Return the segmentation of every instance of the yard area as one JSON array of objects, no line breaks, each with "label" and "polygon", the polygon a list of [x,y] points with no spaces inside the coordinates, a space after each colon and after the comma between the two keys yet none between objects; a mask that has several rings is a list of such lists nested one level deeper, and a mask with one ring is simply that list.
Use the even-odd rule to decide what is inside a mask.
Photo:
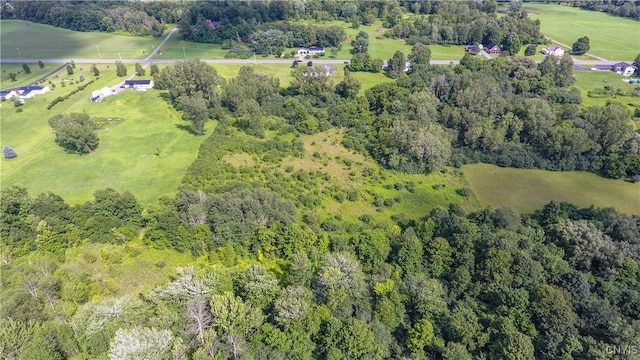
[{"label": "yard area", "polygon": [[[44,67],[40,68],[37,63],[26,62],[32,73],[26,74],[23,69],[22,64],[18,63],[0,63],[0,70],[1,74],[0,79],[0,89],[3,90],[27,85],[46,75],[62,65],[62,63],[43,63]],[[10,72],[16,74],[16,81],[11,81],[9,76]]]},{"label": "yard area", "polygon": [[[121,191],[131,191],[143,205],[156,203],[161,196],[175,194],[187,168],[197,156],[199,146],[206,136],[195,137],[186,130],[190,124],[154,90],[144,92],[124,91],[115,96],[107,97],[105,103],[93,103],[88,99],[92,91],[116,84],[123,79],[115,75],[115,66],[107,64],[98,65],[101,72],[101,79],[47,111],[46,106],[57,96],[65,96],[77,88],[78,84],[71,84],[61,87],[62,77],[51,79],[57,85],[50,93],[27,99],[22,112],[17,112],[11,102],[4,102],[0,108],[0,142],[15,149],[19,157],[12,159],[0,159],[1,172],[0,183],[3,189],[14,184],[26,187],[33,196],[43,192],[51,191],[61,196],[70,204],[79,204],[92,199],[94,191],[109,187]],[[124,119],[97,130],[100,144],[97,150],[87,155],[68,154],[55,143],[55,137],[48,124],[48,119],[57,114],[84,111],[95,117]],[[206,126],[208,134],[215,126],[215,122],[209,122]],[[132,64],[127,70],[130,75],[134,70]],[[94,76],[87,74],[87,82]]]}]

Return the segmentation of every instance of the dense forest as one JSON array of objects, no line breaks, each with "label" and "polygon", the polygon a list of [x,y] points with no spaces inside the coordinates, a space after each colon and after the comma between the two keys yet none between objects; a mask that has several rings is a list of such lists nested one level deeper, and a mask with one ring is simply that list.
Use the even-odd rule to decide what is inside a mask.
[{"label": "dense forest", "polygon": [[175,22],[181,10],[175,3],[153,2],[103,1],[11,1],[1,0],[0,5],[0,19],[15,19],[26,20],[78,31],[105,31],[109,32],[122,31],[141,36],[161,36],[166,28],[166,24]]}]

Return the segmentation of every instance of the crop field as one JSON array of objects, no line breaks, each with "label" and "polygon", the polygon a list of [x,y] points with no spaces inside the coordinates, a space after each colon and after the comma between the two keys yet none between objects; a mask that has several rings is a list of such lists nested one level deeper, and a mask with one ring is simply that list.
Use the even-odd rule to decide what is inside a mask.
[{"label": "crop field", "polygon": [[[90,200],[96,190],[110,187],[120,191],[131,191],[143,205],[155,203],[160,196],[174,194],[187,168],[197,156],[199,146],[206,136],[196,137],[188,132],[189,123],[163,99],[158,91],[152,90],[145,92],[126,91],[107,98],[104,103],[93,103],[88,98],[93,90],[115,85],[123,79],[116,76],[114,65],[99,65],[101,75],[99,80],[49,110],[45,108],[54,98],[68,94],[78,86],[62,76],[51,80],[57,86],[51,92],[27,100],[18,113],[11,102],[3,102],[0,111],[1,129],[0,144],[13,146],[19,157],[0,160],[2,171],[0,177],[2,189],[15,184],[26,187],[32,195],[50,191],[60,195],[69,203],[76,204]],[[55,137],[48,124],[48,119],[57,114],[84,111],[95,117],[122,118],[122,122],[115,122],[99,130],[100,145],[96,151],[87,155],[68,154],[55,143]],[[206,127],[209,133],[216,125],[211,121]],[[133,66],[129,66],[129,74],[133,73]],[[94,76],[87,74],[87,82]],[[62,88],[62,82],[70,84]]]},{"label": "crop field", "polygon": [[95,32],[81,32],[58,28],[52,26],[24,21],[10,20],[1,20],[0,25],[0,58],[22,58],[35,60],[49,58],[71,59],[76,58],[101,58],[112,59],[120,57],[130,59],[145,58],[164,38],[138,37]]},{"label": "crop field", "polygon": [[463,166],[462,170],[481,205],[490,205],[494,207],[509,206],[517,209],[522,212],[531,212],[553,200],[570,202],[579,206],[614,207],[620,211],[640,215],[640,184],[635,184],[619,180],[606,179],[591,173],[574,171],[570,172],[556,172],[540,170],[507,168],[486,164],[474,164]]},{"label": "crop field", "polygon": [[601,12],[584,10],[572,7],[553,4],[525,3],[523,8],[536,12],[529,17],[541,20],[541,30],[543,34],[570,46],[580,37],[587,35],[590,39],[590,48],[589,53],[607,59],[632,61],[640,52],[640,22],[629,18],[618,17]]},{"label": "crop field", "polygon": [[[63,64],[60,63],[44,63],[43,69],[39,67],[37,63],[27,63],[32,73],[26,74],[23,69],[22,64],[16,63],[0,63],[0,89],[4,90],[9,88],[13,88],[28,85],[51,72]],[[9,76],[10,72],[16,74],[16,81],[14,82],[10,80]]]}]

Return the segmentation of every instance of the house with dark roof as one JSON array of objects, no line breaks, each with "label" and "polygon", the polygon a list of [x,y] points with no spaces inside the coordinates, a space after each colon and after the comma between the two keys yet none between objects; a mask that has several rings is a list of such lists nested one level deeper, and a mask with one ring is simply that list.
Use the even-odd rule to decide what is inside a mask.
[{"label": "house with dark roof", "polygon": [[4,91],[0,91],[0,98],[6,99],[10,99],[14,97],[18,96],[18,92],[15,90],[6,90]]},{"label": "house with dark roof", "polygon": [[49,92],[50,90],[48,86],[33,85],[31,86],[27,86],[18,88],[18,96],[21,98],[29,98]]},{"label": "house with dark roof", "polygon": [[613,65],[613,71],[623,76],[629,76],[633,75],[636,70],[635,66],[626,62],[618,62]]},{"label": "house with dark roof", "polygon": [[474,43],[474,44],[467,45],[465,49],[466,51],[467,52],[471,54],[479,54],[483,49],[483,45],[478,43]]},{"label": "house with dark roof", "polygon": [[626,62],[610,63],[604,63],[596,64],[592,70],[599,71],[612,71],[623,76],[629,76],[633,75],[636,70],[635,66]]},{"label": "house with dark roof", "polygon": [[497,55],[501,54],[501,50],[499,46],[497,44],[491,43],[490,44],[486,46],[485,51],[490,54],[497,54]]},{"label": "house with dark roof", "polygon": [[145,91],[149,89],[153,88],[154,85],[153,80],[125,80],[124,84],[124,88],[133,89],[139,91]]}]

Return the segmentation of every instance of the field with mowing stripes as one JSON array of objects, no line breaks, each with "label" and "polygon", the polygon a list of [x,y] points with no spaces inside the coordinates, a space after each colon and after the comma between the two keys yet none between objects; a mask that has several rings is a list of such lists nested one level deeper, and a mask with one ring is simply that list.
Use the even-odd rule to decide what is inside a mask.
[{"label": "field with mowing stripes", "polygon": [[510,206],[522,212],[530,212],[543,206],[552,200],[570,202],[579,206],[614,207],[620,211],[640,215],[640,184],[635,184],[619,180],[606,179],[591,173],[583,172],[556,172],[540,170],[507,168],[486,164],[463,165],[463,172],[480,203],[484,205],[491,205],[495,208],[503,206]]},{"label": "field with mowing stripes", "polygon": [[31,22],[14,20],[1,20],[0,25],[0,58],[22,58],[34,60],[52,58],[56,59],[91,58],[103,58],[112,59],[120,57],[127,59],[141,59],[145,57],[161,42],[164,37],[155,38],[151,37],[138,37],[97,32],[79,32]]},{"label": "field with mowing stripes", "polygon": [[602,12],[582,10],[582,9],[554,4],[525,3],[523,8],[537,13],[529,16],[533,19],[539,19],[541,23],[541,30],[543,34],[570,46],[580,37],[587,35],[590,39],[590,48],[589,53],[611,60],[623,60],[632,61],[640,52],[640,22],[629,18],[618,17]]}]

